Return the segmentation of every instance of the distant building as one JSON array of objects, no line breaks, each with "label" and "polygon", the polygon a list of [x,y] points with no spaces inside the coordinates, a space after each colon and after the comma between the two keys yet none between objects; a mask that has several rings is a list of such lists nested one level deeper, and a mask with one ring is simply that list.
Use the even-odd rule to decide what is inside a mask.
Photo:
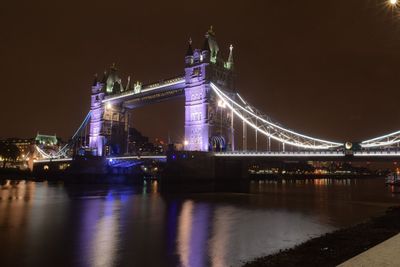
[{"label": "distant building", "polygon": [[155,144],[150,142],[148,137],[143,135],[136,129],[131,127],[130,129],[129,127],[129,138],[128,149],[128,153],[147,153],[145,152],[160,154],[164,152],[164,150],[163,145],[158,141],[160,140],[156,140]]},{"label": "distant building", "polygon": [[6,138],[8,139],[0,140],[1,143],[8,144],[13,144],[17,146],[20,152],[20,156],[19,156],[18,160],[23,160],[28,157],[29,157],[29,155],[33,153],[34,149],[33,147],[34,143],[34,142],[33,138],[23,139],[25,138]]},{"label": "distant building", "polygon": [[35,138],[35,141],[36,145],[45,146],[57,146],[59,142],[59,141],[56,135],[46,135],[40,134],[38,133]]},{"label": "distant building", "polygon": [[[6,162],[5,168],[12,168],[27,169],[28,167],[28,160],[33,156],[35,151],[34,148],[34,139],[32,138],[6,138],[8,139],[0,140],[0,143],[11,145],[15,145],[18,149],[19,150],[19,154],[16,160],[17,161],[15,161]],[[2,163],[4,159],[0,157],[0,161],[2,161]]]},{"label": "distant building", "polygon": [[41,155],[36,155],[40,157],[38,158],[45,156],[53,156],[57,155],[57,154],[63,145],[63,144],[62,140],[55,135],[50,135],[40,134],[38,133],[35,138],[34,142],[38,149],[37,149]]}]

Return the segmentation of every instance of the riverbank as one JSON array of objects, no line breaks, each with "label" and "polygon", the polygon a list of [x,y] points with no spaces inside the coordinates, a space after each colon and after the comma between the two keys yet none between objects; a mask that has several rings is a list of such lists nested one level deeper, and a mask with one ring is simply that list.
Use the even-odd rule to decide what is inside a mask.
[{"label": "riverbank", "polygon": [[288,267],[295,266],[336,266],[378,244],[392,237],[400,232],[400,207],[393,207],[388,209],[384,215],[378,217],[372,218],[366,222],[347,228],[338,230],[310,240],[293,248],[278,252],[278,253],[256,259],[247,263],[242,267],[250,267],[269,266],[267,267],[282,266]]},{"label": "riverbank", "polygon": [[28,177],[30,180],[33,176],[33,174],[31,171],[27,169],[25,170],[21,170],[17,168],[0,168],[0,180],[4,178],[5,179],[13,179],[11,180],[25,179]]}]

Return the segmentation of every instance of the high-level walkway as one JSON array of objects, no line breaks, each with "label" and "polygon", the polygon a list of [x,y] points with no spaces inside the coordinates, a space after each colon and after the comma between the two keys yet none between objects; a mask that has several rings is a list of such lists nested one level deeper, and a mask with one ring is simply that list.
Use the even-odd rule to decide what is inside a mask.
[{"label": "high-level walkway", "polygon": [[400,256],[399,252],[400,246],[400,234],[397,235],[387,240],[364,252],[339,265],[339,267],[351,267],[355,266],[360,267],[375,266],[379,267],[392,266],[400,266]]}]

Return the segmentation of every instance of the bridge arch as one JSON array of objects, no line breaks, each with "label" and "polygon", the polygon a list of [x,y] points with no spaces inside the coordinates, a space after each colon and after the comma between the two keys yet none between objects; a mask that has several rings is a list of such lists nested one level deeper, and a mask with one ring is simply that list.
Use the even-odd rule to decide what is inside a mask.
[{"label": "bridge arch", "polygon": [[226,151],[226,142],[224,137],[222,136],[211,136],[209,142],[209,151],[218,152]]}]

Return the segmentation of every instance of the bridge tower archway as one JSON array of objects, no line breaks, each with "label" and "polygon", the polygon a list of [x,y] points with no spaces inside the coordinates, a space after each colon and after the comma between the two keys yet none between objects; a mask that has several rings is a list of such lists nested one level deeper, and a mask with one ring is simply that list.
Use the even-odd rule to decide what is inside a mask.
[{"label": "bridge tower archway", "polygon": [[225,137],[219,136],[212,136],[209,141],[209,151],[217,152],[221,152],[226,151],[226,142],[224,138]]}]

